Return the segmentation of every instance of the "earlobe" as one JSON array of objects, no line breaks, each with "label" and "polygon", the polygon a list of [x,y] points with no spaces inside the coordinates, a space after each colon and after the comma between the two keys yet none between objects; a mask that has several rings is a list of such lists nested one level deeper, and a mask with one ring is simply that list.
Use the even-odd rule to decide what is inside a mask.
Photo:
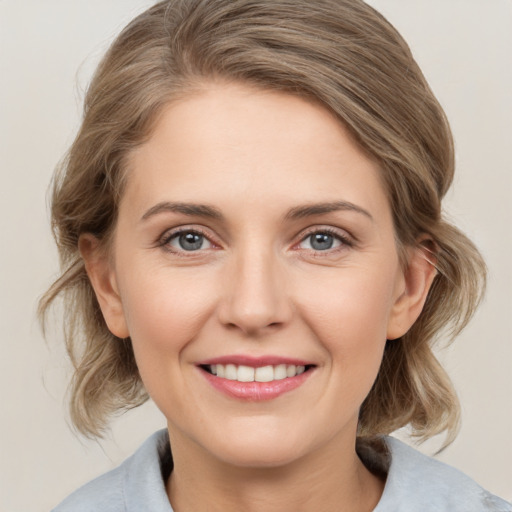
[{"label": "earlobe", "polygon": [[404,335],[411,327],[419,316],[424,306],[429,291],[437,272],[435,265],[436,261],[435,250],[432,250],[433,242],[427,240],[422,242],[415,247],[410,249],[407,266],[403,274],[403,289],[395,301],[388,322],[387,339],[390,340],[396,339]]},{"label": "earlobe", "polygon": [[84,234],[80,236],[78,246],[85,265],[86,271],[93,288],[107,326],[111,333],[120,338],[127,338],[129,334],[127,327],[122,303],[117,284],[115,273],[106,251],[101,248],[99,240],[91,234]]}]

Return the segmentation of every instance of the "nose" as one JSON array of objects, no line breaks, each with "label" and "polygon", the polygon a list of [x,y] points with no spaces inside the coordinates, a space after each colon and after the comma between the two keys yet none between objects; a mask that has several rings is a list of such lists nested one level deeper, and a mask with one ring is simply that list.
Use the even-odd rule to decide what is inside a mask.
[{"label": "nose", "polygon": [[270,250],[262,251],[255,251],[248,248],[244,253],[234,257],[224,278],[222,299],[218,309],[219,319],[224,326],[234,329],[238,329],[246,335],[253,336],[259,336],[270,330],[274,330],[288,323],[292,314],[292,306],[287,293],[285,271]]}]

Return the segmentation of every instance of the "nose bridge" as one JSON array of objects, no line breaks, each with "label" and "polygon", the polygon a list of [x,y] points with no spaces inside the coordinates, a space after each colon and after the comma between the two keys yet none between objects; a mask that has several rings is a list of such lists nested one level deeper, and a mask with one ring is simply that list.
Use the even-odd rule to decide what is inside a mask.
[{"label": "nose bridge", "polygon": [[291,311],[286,292],[285,277],[280,261],[273,248],[268,244],[261,244],[254,240],[248,240],[239,250],[234,252],[228,273],[222,309],[222,322],[227,325],[236,326],[247,334],[254,333],[271,326],[275,327],[287,322]]}]

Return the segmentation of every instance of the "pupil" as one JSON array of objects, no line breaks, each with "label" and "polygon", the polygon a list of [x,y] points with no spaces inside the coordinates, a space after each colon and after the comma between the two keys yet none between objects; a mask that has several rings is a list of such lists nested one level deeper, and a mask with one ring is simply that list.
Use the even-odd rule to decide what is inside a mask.
[{"label": "pupil", "polygon": [[202,245],[203,240],[203,236],[199,234],[193,233],[186,233],[179,236],[179,243],[182,249],[189,251],[200,249]]},{"label": "pupil", "polygon": [[317,233],[311,236],[311,245],[313,249],[318,250],[325,250],[330,249],[333,245],[333,236],[329,234],[323,233]]}]

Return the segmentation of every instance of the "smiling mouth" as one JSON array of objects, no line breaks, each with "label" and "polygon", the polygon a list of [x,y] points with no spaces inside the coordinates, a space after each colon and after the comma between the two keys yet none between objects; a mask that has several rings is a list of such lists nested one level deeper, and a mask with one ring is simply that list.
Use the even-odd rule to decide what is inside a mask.
[{"label": "smiling mouth", "polygon": [[315,365],[298,365],[288,364],[268,365],[256,367],[243,365],[227,364],[212,364],[210,365],[200,365],[201,368],[213,376],[233,381],[244,383],[256,382],[265,383],[294,378],[312,369]]}]

